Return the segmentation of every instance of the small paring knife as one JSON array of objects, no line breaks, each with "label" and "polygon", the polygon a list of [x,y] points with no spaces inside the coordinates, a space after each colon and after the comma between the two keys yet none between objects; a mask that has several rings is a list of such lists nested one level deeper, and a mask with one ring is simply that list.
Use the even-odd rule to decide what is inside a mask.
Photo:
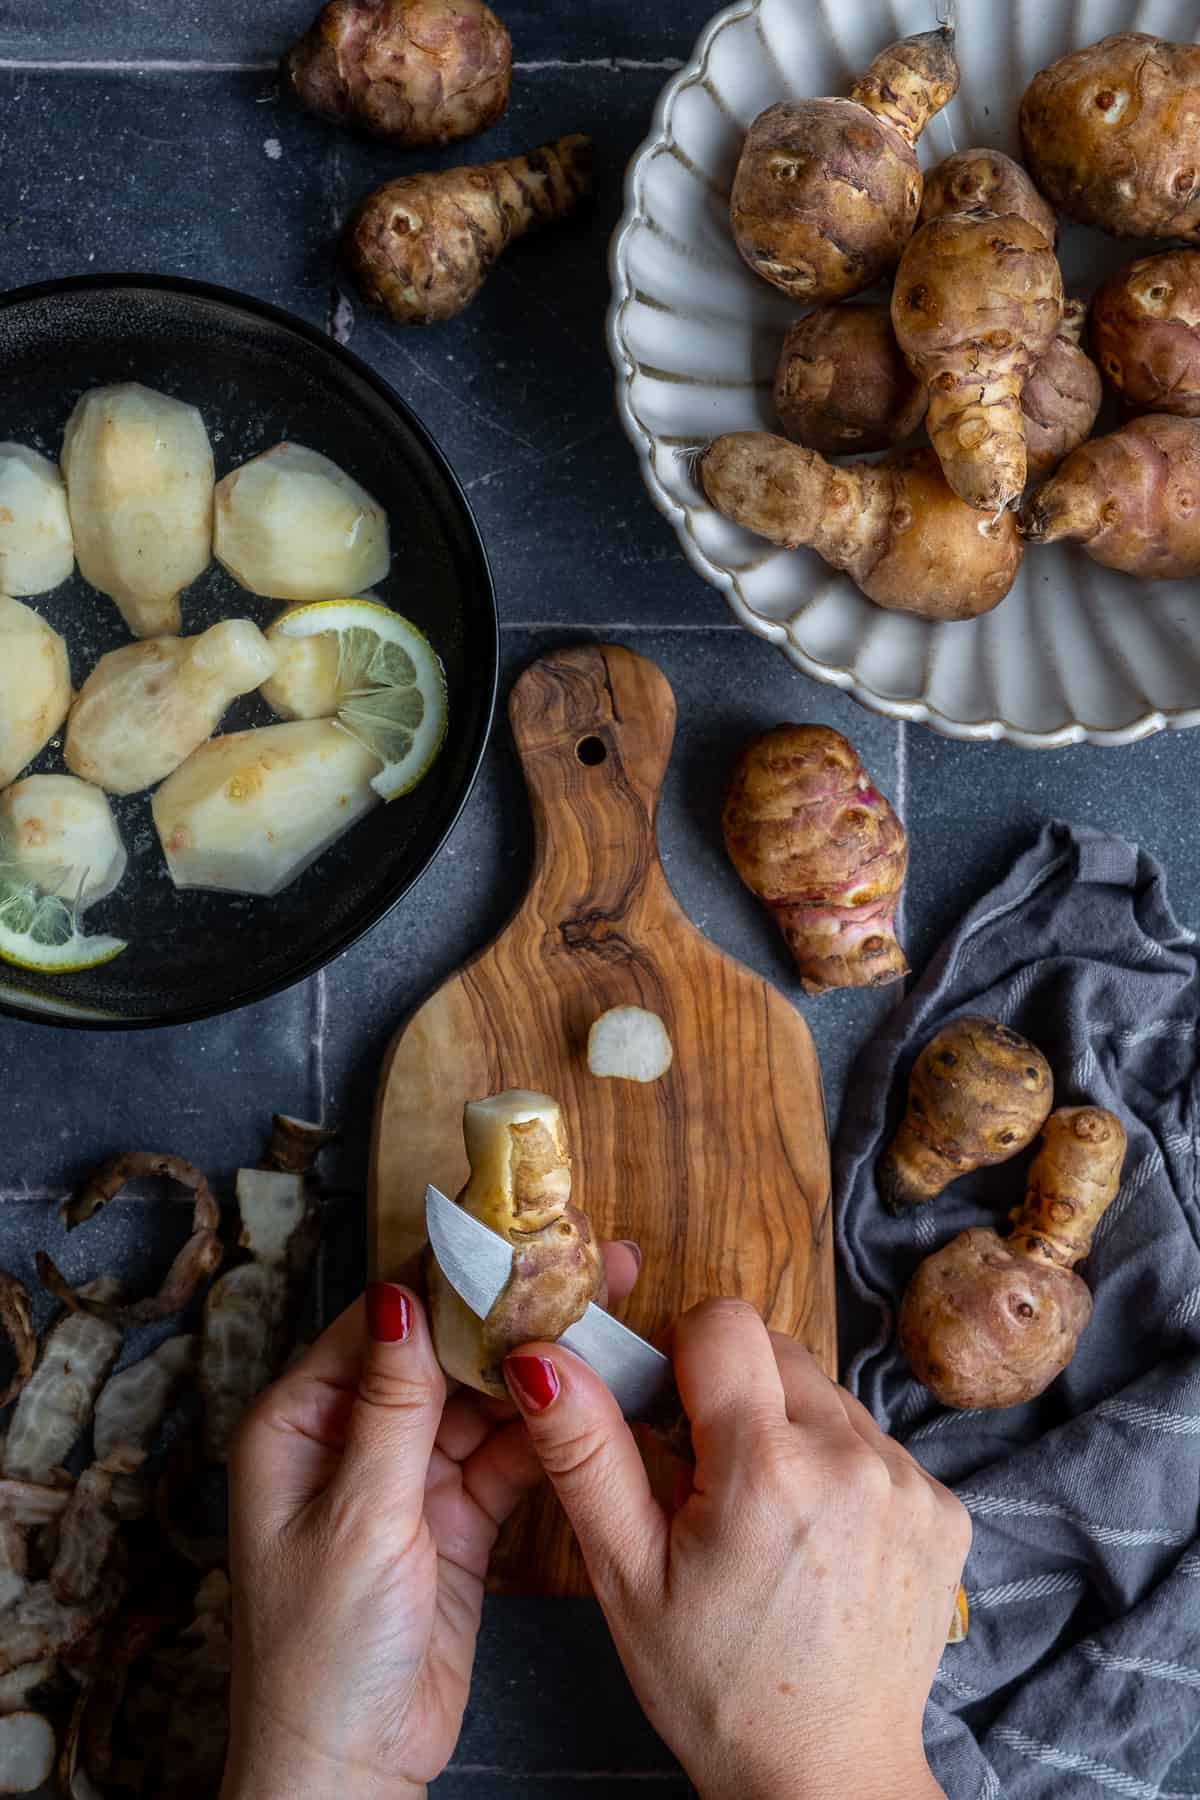
[{"label": "small paring knife", "polygon": [[[688,1423],[682,1409],[669,1359],[593,1302],[580,1317],[557,1340],[591,1366],[613,1392],[625,1419],[648,1424],[677,1456],[694,1462]],[[430,1184],[426,1191],[426,1222],[431,1247],[444,1276],[474,1314],[485,1319],[512,1275],[513,1246]]]}]

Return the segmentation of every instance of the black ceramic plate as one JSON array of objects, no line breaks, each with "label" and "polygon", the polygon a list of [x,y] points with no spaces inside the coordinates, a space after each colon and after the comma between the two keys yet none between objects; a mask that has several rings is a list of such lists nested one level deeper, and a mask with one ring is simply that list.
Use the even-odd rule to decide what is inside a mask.
[{"label": "black ceramic plate", "polygon": [[[247,297],[204,285],[149,276],[98,276],[26,288],[0,296],[0,438],[23,441],[58,459],[64,425],[78,397],[94,385],[132,379],[195,403],[207,421],[219,476],[282,438],[312,446],[340,464],[387,507],[394,559],[388,580],[372,591],[423,628],[444,661],[449,687],[449,737],[432,771],[412,795],[376,808],[280,895],[271,900],[174,890],[159,850],[147,793],[113,802],[131,863],[118,892],[86,913],[86,930],[128,938],[130,948],[106,966],[69,976],[37,977],[0,965],[0,1010],[57,1024],[140,1026],[194,1021],[262,998],[311,973],[352,944],[408,892],[438,853],[466,801],[483,753],[494,709],[499,627],[484,549],[462,491],[433,441],[405,404],[365,365],[300,320]],[[27,601],[65,636],[77,687],[102,653],[130,640],[115,606],[75,574],[67,585]],[[246,594],[215,564],[183,597],[184,631],[191,635],[222,617],[239,616],[267,625],[283,605]],[[256,694],[236,703],[223,722],[223,731],[272,722],[270,711]],[[32,765],[35,770],[62,769],[60,738]]]}]

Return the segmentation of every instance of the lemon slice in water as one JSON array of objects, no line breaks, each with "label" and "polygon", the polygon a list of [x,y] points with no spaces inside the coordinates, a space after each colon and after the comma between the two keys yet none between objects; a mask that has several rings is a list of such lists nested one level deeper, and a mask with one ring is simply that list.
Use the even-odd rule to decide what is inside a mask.
[{"label": "lemon slice in water", "polygon": [[79,928],[77,906],[59,895],[48,892],[29,881],[27,875],[9,866],[0,865],[0,961],[26,970],[43,973],[71,973],[93,968],[117,957],[127,946],[126,941],[111,936],[89,936]]}]

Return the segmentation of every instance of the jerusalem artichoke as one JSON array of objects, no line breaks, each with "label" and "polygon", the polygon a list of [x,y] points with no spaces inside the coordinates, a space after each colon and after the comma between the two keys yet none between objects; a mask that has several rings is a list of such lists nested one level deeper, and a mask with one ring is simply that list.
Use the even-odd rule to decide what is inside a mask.
[{"label": "jerusalem artichoke", "polygon": [[511,41],[506,27],[482,0],[329,0],[307,32],[282,60],[282,82],[307,109],[335,123],[346,123],[404,146],[444,144],[482,132],[498,121],[507,106],[511,79]]},{"label": "jerusalem artichoke", "polygon": [[227,474],[217,486],[215,496],[214,551],[216,558],[242,587],[253,593],[294,603],[315,602],[357,593],[386,577],[390,564],[389,524],[385,509],[358,482],[323,454],[287,440],[258,455]]},{"label": "jerusalem artichoke", "polygon": [[811,546],[828,564],[846,571],[864,593],[879,606],[932,619],[968,619],[990,610],[1009,592],[1021,562],[1022,547],[1013,515],[983,516],[952,494],[930,449],[893,454],[882,462],[833,467],[817,453],[765,432],[737,432],[718,437],[704,452],[698,464],[704,491],[715,508],[727,518],[785,548]]},{"label": "jerusalem artichoke", "polygon": [[928,384],[930,397],[926,426],[950,488],[970,506],[991,516],[1018,500],[1027,482],[1027,458],[1021,392],[1034,367],[1050,347],[1063,313],[1062,279],[1055,256],[1041,231],[1017,214],[958,213],[944,215],[919,228],[902,254],[891,301],[893,327],[912,370]]},{"label": "jerusalem artichoke", "polygon": [[1200,240],[1200,172],[1195,143],[1200,75],[1200,45],[1170,42],[1142,33],[1118,33],[1062,57],[1034,77],[1020,104],[1020,128],[1024,159],[1040,190],[1053,205],[1076,220],[1116,235]]},{"label": "jerusalem artichoke", "polygon": [[945,1406],[996,1409],[1034,1400],[1069,1363],[1093,1308],[1090,1291],[1072,1267],[1088,1253],[1097,1224],[1117,1193],[1127,1137],[1117,1117],[1104,1109],[1086,1106],[1060,1109],[1046,1121],[1041,1148],[1032,1165],[1024,1205],[1014,1212],[1014,1229],[1005,1241],[991,1228],[969,1228],[921,1263],[903,1298],[899,1323],[900,1343],[916,1375]]},{"label": "jerusalem artichoke", "polygon": [[828,727],[781,725],[757,738],[742,751],[732,777],[723,817],[726,849],[742,881],[771,911],[799,968],[805,991],[816,994],[832,988],[884,985],[907,974],[905,955],[895,936],[894,922],[909,858],[904,829],[885,797],[874,788],[850,742]]},{"label": "jerusalem artichoke", "polygon": [[476,166],[402,177],[377,189],[358,205],[345,228],[344,252],[350,271],[367,299],[402,324],[429,324],[456,316],[476,297],[502,252],[526,231],[567,217],[591,189],[591,140],[574,134],[525,155]]},{"label": "jerusalem artichoke", "polygon": [[532,1339],[557,1339],[592,1303],[605,1304],[606,1284],[600,1251],[587,1216],[571,1203],[571,1166],[559,1104],[544,1094],[511,1090],[465,1106],[464,1134],[471,1175],[457,1202],[514,1246],[512,1277],[485,1320],[478,1319],[448,1283],[433,1257],[429,1257],[430,1314],[436,1352],[446,1374],[487,1394],[508,1398],[501,1367],[507,1352]]},{"label": "jerusalem artichoke", "polygon": [[1104,374],[1131,411],[1200,416],[1200,250],[1175,249],[1135,261],[1096,294],[1091,309],[1091,344]]},{"label": "jerusalem artichoke", "polygon": [[913,146],[930,118],[947,104],[959,85],[952,28],[945,27],[896,41],[881,52],[851,89],[849,98],[817,98],[780,102],[759,115],[749,129],[735,176],[731,199],[731,224],[737,248],[750,269],[797,300],[811,303],[838,300],[868,287],[892,269],[915,224],[922,195],[922,176]]},{"label": "jerusalem artichoke", "polygon": [[1080,541],[1087,554],[1102,565],[1147,579],[1180,579],[1200,572],[1200,421],[1163,414],[1152,414],[1136,419],[1112,434],[1087,441],[1068,456],[1055,475],[1030,498],[1022,512],[1022,531],[1031,542]]},{"label": "jerusalem artichoke", "polygon": [[60,728],[70,709],[72,693],[66,645],[61,636],[30,607],[19,600],[0,594],[0,789],[12,782]]},{"label": "jerusalem artichoke", "polygon": [[1088,439],[1102,402],[1102,386],[1099,371],[1080,343],[1087,308],[1079,300],[1067,300],[1056,336],[1026,382],[1021,395],[1029,476],[1038,480],[1053,472],[1068,454]]},{"label": "jerusalem artichoke", "polygon": [[954,153],[926,174],[918,227],[945,215],[979,210],[998,216],[1015,213],[1036,228],[1052,248],[1056,242],[1057,217],[1020,164],[997,150],[974,148]]},{"label": "jerusalem artichoke", "polygon": [[883,1202],[894,1212],[932,1200],[955,1178],[974,1169],[1007,1161],[1031,1143],[1049,1114],[1054,1094],[1051,1070],[1042,1052],[1017,1033],[987,1017],[963,1015],[937,1033],[922,1050],[911,1071],[905,1119],[879,1165],[878,1180]]},{"label": "jerusalem artichoke", "polygon": [[79,912],[112,893],[123,878],[128,858],[107,798],[97,787],[69,775],[53,773],[28,776],[0,793],[0,863],[46,891],[65,895]]},{"label": "jerusalem artichoke", "polygon": [[819,307],[795,324],[784,339],[777,370],[774,395],[777,414],[786,437],[811,449],[833,456],[887,449],[911,434],[921,423],[927,407],[926,387],[911,373],[895,339],[887,306],[880,304],[850,303]]},{"label": "jerusalem artichoke", "polygon": [[58,467],[37,452],[18,443],[0,443],[0,592],[18,597],[50,591],[68,578],[74,569],[74,550],[65,489]]}]

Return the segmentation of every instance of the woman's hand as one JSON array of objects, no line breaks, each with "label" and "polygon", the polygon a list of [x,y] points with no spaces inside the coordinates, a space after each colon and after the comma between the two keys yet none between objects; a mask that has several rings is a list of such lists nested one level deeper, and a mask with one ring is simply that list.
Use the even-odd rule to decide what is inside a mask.
[{"label": "woman's hand", "polygon": [[[242,1430],[231,1469],[231,1524],[235,1612],[232,1735],[222,1800],[351,1800],[419,1794],[447,1763],[457,1740],[469,1687],[488,1559],[500,1525],[543,1473],[523,1426],[506,1406],[464,1389],[448,1400],[420,1302],[399,1286],[377,1283],[329,1329],[296,1366],[262,1396]],[[604,1248],[610,1293],[621,1299],[637,1279],[637,1251],[621,1244]]]},{"label": "woman's hand", "polygon": [[558,1345],[533,1345],[508,1359],[505,1372],[538,1453],[574,1526],[626,1671],[651,1722],[681,1760],[705,1800],[818,1800],[851,1794],[894,1800],[940,1795],[922,1753],[921,1715],[945,1641],[970,1536],[967,1512],[792,1341],[769,1334],[751,1307],[717,1300],[694,1308],[675,1328],[674,1361],[680,1393],[692,1425],[696,1464],[690,1492],[670,1517],[654,1498],[636,1445],[608,1390],[580,1360]]}]

